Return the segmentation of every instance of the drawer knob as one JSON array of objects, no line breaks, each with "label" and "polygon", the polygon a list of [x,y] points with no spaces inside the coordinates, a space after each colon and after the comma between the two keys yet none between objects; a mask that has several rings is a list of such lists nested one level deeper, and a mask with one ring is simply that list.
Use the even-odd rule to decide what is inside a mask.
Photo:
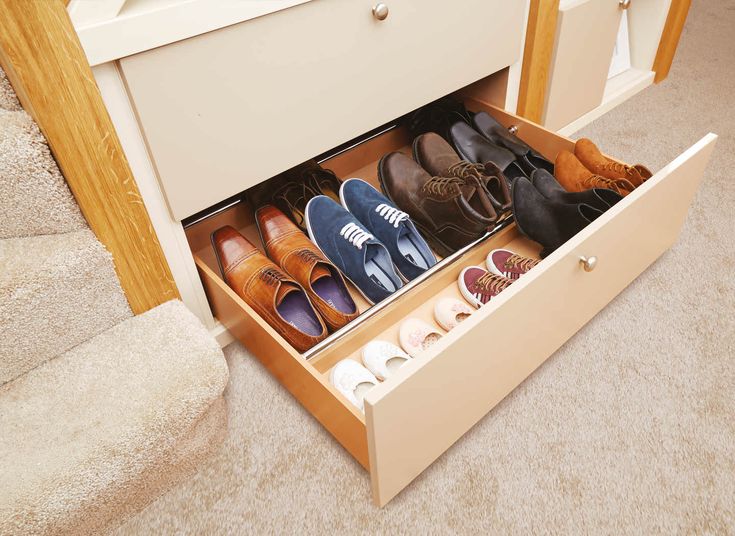
[{"label": "drawer knob", "polygon": [[597,264],[597,256],[584,257],[586,256],[581,256],[579,260],[581,266],[586,272],[590,272],[594,270]]},{"label": "drawer knob", "polygon": [[630,7],[631,3],[631,0],[619,0],[619,5],[621,9],[626,10]]},{"label": "drawer knob", "polygon": [[380,21],[384,20],[388,17],[389,11],[388,6],[384,3],[377,3],[372,9],[372,13],[375,18]]},{"label": "drawer knob", "polygon": [[516,125],[510,125],[508,128],[509,133],[512,135],[516,135],[518,131],[518,126]]}]

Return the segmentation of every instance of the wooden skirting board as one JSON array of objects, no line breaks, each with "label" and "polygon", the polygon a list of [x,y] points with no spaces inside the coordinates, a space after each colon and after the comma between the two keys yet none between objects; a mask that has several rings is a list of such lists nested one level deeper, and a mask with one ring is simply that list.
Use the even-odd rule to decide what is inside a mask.
[{"label": "wooden skirting board", "polygon": [[32,116],[46,137],[52,152],[91,229],[112,254],[120,282],[133,312],[138,314],[168,300],[180,297],[127,161],[67,12],[65,0],[28,1],[24,0],[0,0],[0,62],[24,107]]}]

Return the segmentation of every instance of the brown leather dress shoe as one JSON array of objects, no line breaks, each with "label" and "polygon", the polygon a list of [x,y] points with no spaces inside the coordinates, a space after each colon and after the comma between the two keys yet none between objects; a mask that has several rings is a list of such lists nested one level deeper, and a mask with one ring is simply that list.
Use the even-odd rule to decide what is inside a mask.
[{"label": "brown leather dress shoe", "polygon": [[462,188],[465,197],[474,209],[492,219],[497,219],[497,215],[508,211],[511,206],[510,191],[507,182],[500,169],[491,162],[484,164],[475,164],[461,159],[452,146],[436,133],[431,132],[419,136],[414,140],[413,147],[414,158],[426,171],[435,176],[456,177],[461,179],[466,183]]},{"label": "brown leather dress shoe", "polygon": [[259,208],[256,215],[259,231],[269,257],[304,288],[318,312],[331,330],[337,330],[358,316],[359,312],[347,288],[342,274],[332,263],[328,261],[313,243],[277,208],[271,205]]},{"label": "brown leather dress shoe", "polygon": [[609,179],[624,179],[628,181],[635,187],[639,186],[653,174],[646,167],[639,164],[632,166],[614,161],[605,157],[591,140],[585,138],[581,138],[576,142],[574,151],[575,155],[584,166],[591,171],[596,174]]},{"label": "brown leather dress shoe", "polygon": [[270,198],[260,195],[265,201],[253,204],[253,208],[256,209],[267,204],[273,204],[291,219],[302,231],[306,232],[304,213],[306,205],[310,199],[318,195],[326,195],[339,204],[339,194],[340,182],[333,171],[322,168],[314,159],[293,167],[267,182],[272,183],[265,187],[268,192]]},{"label": "brown leather dress shoe", "polygon": [[400,152],[393,152],[383,157],[378,164],[378,174],[382,189],[394,204],[409,214],[423,236],[427,238],[437,253],[442,256],[447,256],[484,235],[488,228],[494,225],[494,221],[474,209],[463,195],[462,189],[465,185],[463,180],[456,177],[433,177],[411,158]]},{"label": "brown leather dress shoe", "polygon": [[326,326],[314,309],[302,287],[295,281],[289,278],[272,262],[236,230],[230,226],[225,226],[212,233],[212,242],[224,279],[231,288],[272,327],[292,345],[297,351],[302,352],[310,348],[327,336]]},{"label": "brown leather dress shoe", "polygon": [[613,190],[624,196],[628,195],[635,187],[627,180],[619,178],[615,179],[608,178],[595,174],[587,168],[569,151],[560,151],[557,156],[555,162],[555,176],[559,183],[569,192],[580,192],[595,188],[605,188]]}]

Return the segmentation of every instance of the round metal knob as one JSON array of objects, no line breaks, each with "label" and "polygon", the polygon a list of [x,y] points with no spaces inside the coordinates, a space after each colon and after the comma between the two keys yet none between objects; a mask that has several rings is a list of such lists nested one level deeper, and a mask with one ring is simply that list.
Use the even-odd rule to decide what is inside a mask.
[{"label": "round metal knob", "polygon": [[509,133],[513,135],[516,135],[518,131],[518,126],[516,125],[510,125],[508,128]]},{"label": "round metal knob", "polygon": [[619,0],[619,5],[621,9],[625,10],[629,8],[631,3],[631,0]]},{"label": "round metal knob", "polygon": [[598,259],[594,256],[587,257],[581,256],[579,260],[581,266],[586,272],[590,272],[594,270],[597,264]]},{"label": "round metal knob", "polygon": [[384,3],[377,3],[372,9],[372,13],[375,18],[380,21],[385,20],[389,14],[389,10],[388,6]]}]

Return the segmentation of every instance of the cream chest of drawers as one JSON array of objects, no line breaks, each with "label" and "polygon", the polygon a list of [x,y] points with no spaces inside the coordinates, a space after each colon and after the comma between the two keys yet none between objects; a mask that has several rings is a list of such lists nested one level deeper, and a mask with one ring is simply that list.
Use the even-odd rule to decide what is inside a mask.
[{"label": "cream chest of drawers", "polygon": [[[326,152],[443,95],[457,92],[471,109],[489,111],[550,159],[574,142],[503,110],[518,83],[512,72],[521,57],[527,1],[463,0],[456,2],[393,0],[384,21],[372,15],[373,4],[358,0],[316,0],[127,57],[95,71],[174,273],[184,273],[176,281],[194,296],[204,288],[211,311],[235,338],[239,339],[370,474],[375,503],[385,505],[675,242],[717,137],[707,135],[496,298],[369,394],[364,415],[338,394],[328,381],[329,369],[342,358],[357,358],[362,345],[377,337],[395,340],[398,325],[408,315],[429,317],[433,298],[456,294],[456,277],[463,266],[480,263],[490,249],[507,246],[520,253],[537,256],[539,249],[512,225],[442,262],[431,274],[407,286],[397,298],[365,311],[358,319],[305,355],[297,353],[220,279],[208,235],[220,225],[230,224],[257,241],[251,208],[244,202],[208,209],[300,162]],[[407,150],[411,140],[402,128],[392,128],[334,154],[323,163],[341,178],[356,176],[376,183],[376,161],[388,150]],[[598,260],[593,271],[585,271],[582,257]],[[180,219],[191,223],[184,232]]]}]

